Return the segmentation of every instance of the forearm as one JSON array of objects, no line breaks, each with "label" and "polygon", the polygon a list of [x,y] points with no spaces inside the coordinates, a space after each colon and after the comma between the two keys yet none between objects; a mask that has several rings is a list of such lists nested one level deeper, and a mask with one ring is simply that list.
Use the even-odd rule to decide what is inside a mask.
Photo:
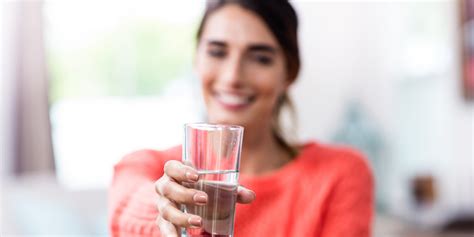
[{"label": "forearm", "polygon": [[154,191],[154,182],[151,180],[144,177],[128,177],[124,176],[122,181],[121,178],[116,178],[110,190],[109,197],[110,197],[109,216],[109,228],[111,236],[139,236],[143,235],[150,236],[160,236],[159,231],[155,224],[155,220],[157,216],[157,211],[155,206],[156,198],[156,194]]}]

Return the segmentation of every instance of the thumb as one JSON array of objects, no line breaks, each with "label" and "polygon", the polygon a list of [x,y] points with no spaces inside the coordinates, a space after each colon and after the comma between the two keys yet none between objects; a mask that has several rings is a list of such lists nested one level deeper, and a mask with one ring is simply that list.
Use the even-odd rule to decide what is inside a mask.
[{"label": "thumb", "polygon": [[248,204],[252,202],[253,202],[256,197],[256,195],[253,191],[246,188],[242,186],[239,186],[237,191],[238,193],[237,198],[237,203]]}]

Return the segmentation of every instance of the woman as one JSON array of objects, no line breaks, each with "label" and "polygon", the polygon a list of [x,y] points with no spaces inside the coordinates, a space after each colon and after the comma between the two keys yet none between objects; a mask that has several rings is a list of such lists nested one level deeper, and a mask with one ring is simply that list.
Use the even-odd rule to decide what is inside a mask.
[{"label": "woman", "polygon": [[[241,162],[240,183],[247,188],[240,187],[238,194],[238,202],[245,205],[237,205],[235,221],[235,237],[268,236],[316,236],[329,237],[370,236],[373,200],[372,194],[373,184],[371,172],[361,155],[351,149],[320,144],[312,142],[298,146],[290,145],[283,136],[278,125],[278,116],[282,106],[288,102],[287,91],[298,75],[300,63],[297,39],[297,16],[290,4],[285,0],[272,1],[250,0],[210,1],[198,32],[198,42],[195,60],[195,71],[200,79],[209,123],[236,124],[246,127]],[[145,150],[133,153],[124,158],[116,167],[110,194],[110,230],[113,236],[179,236],[180,227],[201,226],[201,217],[181,212],[178,207],[182,204],[205,204],[208,198],[204,192],[185,188],[180,183],[184,181],[192,182],[199,178],[195,170],[181,163],[181,147],[177,147],[164,151]]]}]

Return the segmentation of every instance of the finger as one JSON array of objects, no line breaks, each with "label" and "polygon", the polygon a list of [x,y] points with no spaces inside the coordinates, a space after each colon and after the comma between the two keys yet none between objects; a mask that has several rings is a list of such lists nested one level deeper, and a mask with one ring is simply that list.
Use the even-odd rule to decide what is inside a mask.
[{"label": "finger", "polygon": [[189,189],[175,182],[168,177],[164,176],[160,180],[156,182],[155,186],[157,193],[177,203],[182,204],[188,204],[205,205],[208,200],[207,194],[201,191],[193,189]]},{"label": "finger", "polygon": [[164,220],[169,222],[177,226],[182,227],[200,227],[202,224],[202,218],[198,216],[184,213],[177,209],[175,205],[172,205],[171,203],[160,208],[160,215]]},{"label": "finger", "polygon": [[178,182],[185,182],[183,181],[192,182],[196,182],[199,178],[199,176],[196,170],[189,166],[184,165],[184,164],[179,161],[174,160],[170,160],[165,163],[164,170],[165,174],[167,175]]},{"label": "finger", "polygon": [[179,237],[179,232],[178,228],[171,223],[165,220],[160,216],[156,219],[156,224],[160,230],[160,232],[161,236],[166,237]]},{"label": "finger", "polygon": [[246,204],[250,203],[256,198],[256,194],[253,191],[246,188],[242,186],[239,186],[238,189],[237,202],[244,204]]}]

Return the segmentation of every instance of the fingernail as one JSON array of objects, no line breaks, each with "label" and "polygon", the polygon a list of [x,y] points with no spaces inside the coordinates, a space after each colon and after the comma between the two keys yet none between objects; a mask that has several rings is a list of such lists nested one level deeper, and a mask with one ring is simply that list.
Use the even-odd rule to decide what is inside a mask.
[{"label": "fingernail", "polygon": [[187,172],[186,173],[186,178],[191,181],[197,181],[199,177],[196,173],[193,173],[189,171]]},{"label": "fingernail", "polygon": [[196,216],[193,216],[189,218],[188,221],[191,225],[198,227],[201,226],[202,220],[201,218]]},{"label": "fingernail", "polygon": [[255,197],[256,197],[256,193],[252,190],[242,187],[240,187],[243,191],[247,191],[246,192],[251,194]]},{"label": "fingernail", "polygon": [[198,204],[206,204],[207,202],[207,196],[203,194],[199,193],[197,193],[193,196],[193,200]]},{"label": "fingernail", "polygon": [[256,193],[254,191],[250,190],[249,190],[255,199],[256,196]]}]

